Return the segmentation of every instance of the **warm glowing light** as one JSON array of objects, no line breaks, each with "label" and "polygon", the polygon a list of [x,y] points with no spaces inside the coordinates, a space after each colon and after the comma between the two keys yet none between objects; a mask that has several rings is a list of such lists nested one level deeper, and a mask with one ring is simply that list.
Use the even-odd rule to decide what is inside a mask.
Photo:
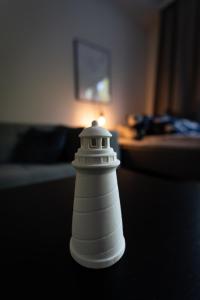
[{"label": "warm glowing light", "polygon": [[118,111],[115,112],[108,106],[101,108],[99,104],[97,102],[96,105],[89,103],[86,102],[82,103],[78,101],[74,101],[73,103],[73,107],[71,113],[67,116],[66,120],[66,124],[69,124],[74,127],[90,127],[93,120],[97,120],[100,126],[105,128],[109,130],[115,129],[117,116],[119,115]]},{"label": "warm glowing light", "polygon": [[101,113],[98,119],[98,122],[99,126],[104,126],[106,122],[105,116],[102,114]]}]

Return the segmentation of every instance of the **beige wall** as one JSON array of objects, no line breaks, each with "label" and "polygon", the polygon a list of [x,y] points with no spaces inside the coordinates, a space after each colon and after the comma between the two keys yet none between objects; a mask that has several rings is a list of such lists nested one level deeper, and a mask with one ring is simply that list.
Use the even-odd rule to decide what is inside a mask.
[{"label": "beige wall", "polygon": [[[128,16],[124,14],[118,6],[107,0],[17,0],[1,1],[0,14],[1,47],[0,60],[1,67],[0,72],[0,121],[52,123],[62,123],[74,126],[81,125],[86,125],[93,119],[97,117],[102,108],[107,118],[107,126],[112,127],[117,123],[122,122],[126,113],[131,111],[135,113],[145,111],[145,102],[147,55],[148,34]],[[74,97],[73,62],[72,40],[77,37],[85,39],[103,46],[110,50],[112,55],[112,94],[113,100],[111,104],[102,106],[76,101]]]}]

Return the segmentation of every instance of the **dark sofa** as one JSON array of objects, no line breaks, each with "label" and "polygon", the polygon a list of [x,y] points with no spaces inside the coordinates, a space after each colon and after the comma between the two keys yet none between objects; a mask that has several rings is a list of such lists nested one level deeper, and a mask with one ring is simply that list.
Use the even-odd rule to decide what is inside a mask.
[{"label": "dark sofa", "polygon": [[[74,128],[61,125],[40,125],[5,123],[0,123],[0,188],[8,188],[36,183],[68,177],[75,176],[75,170],[71,164],[74,154],[79,146],[79,138],[78,136],[82,129],[83,128]],[[112,131],[111,145],[119,156],[119,148],[117,140],[117,132]]]}]

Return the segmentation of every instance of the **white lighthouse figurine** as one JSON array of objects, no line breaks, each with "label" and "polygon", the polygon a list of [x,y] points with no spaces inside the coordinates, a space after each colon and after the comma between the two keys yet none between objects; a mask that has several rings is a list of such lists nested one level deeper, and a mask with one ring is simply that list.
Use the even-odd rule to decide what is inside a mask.
[{"label": "white lighthouse figurine", "polygon": [[123,255],[125,248],[125,240],[123,234],[123,229],[120,202],[116,173],[116,169],[120,163],[116,154],[110,146],[111,133],[98,125],[97,121],[93,121],[92,126],[83,130],[79,136],[81,140],[81,146],[75,155],[75,159],[72,163],[76,170],[76,178],[72,227],[72,236],[70,242],[70,251],[73,258],[81,265],[90,268],[105,268],[110,266],[117,262]]}]

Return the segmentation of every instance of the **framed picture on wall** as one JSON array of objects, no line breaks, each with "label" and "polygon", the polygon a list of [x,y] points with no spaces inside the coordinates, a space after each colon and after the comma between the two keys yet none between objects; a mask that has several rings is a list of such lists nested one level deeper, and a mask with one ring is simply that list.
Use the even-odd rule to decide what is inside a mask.
[{"label": "framed picture on wall", "polygon": [[111,100],[111,57],[110,52],[102,47],[83,40],[74,40],[74,56],[75,78],[75,90],[76,98],[81,101],[86,101],[104,103],[109,103]]}]

